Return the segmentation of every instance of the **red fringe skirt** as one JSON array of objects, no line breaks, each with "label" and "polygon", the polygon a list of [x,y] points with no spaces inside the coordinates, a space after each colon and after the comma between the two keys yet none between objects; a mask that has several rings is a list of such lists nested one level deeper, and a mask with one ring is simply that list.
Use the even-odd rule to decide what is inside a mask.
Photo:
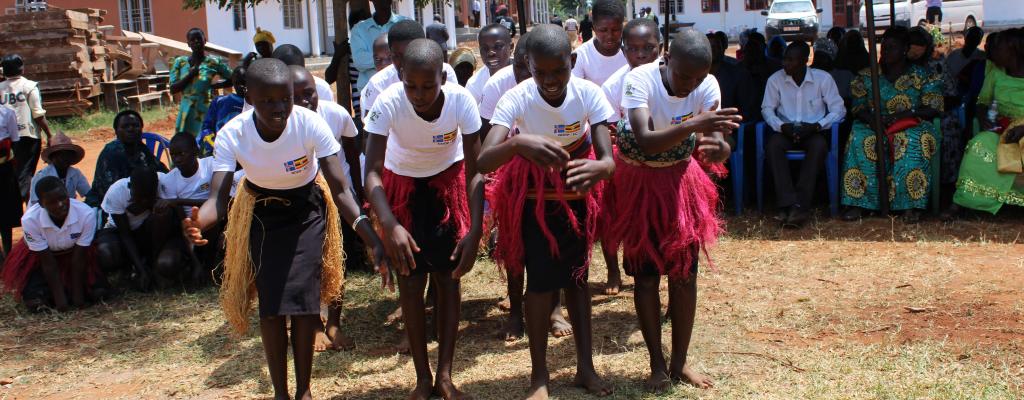
[{"label": "red fringe skirt", "polygon": [[[464,162],[458,161],[440,173],[430,178],[429,186],[437,191],[441,196],[446,208],[441,224],[453,224],[460,239],[466,235],[470,226],[470,218],[466,185]],[[382,175],[382,185],[386,194],[394,216],[400,224],[408,230],[412,229],[413,218],[409,202],[412,194],[415,189],[414,178],[396,174],[384,167]]]},{"label": "red fringe skirt", "polygon": [[[489,193],[495,223],[498,231],[497,242],[494,252],[494,257],[497,264],[513,276],[520,276],[524,270],[524,245],[522,237],[522,220],[524,213],[524,204],[531,193],[538,195],[533,215],[547,240],[552,254],[557,255],[559,251],[559,244],[550,230],[546,221],[546,206],[556,206],[567,214],[574,230],[585,238],[588,251],[584,268],[579,269],[577,278],[585,275],[589,262],[589,251],[596,237],[597,222],[600,212],[600,200],[604,183],[600,183],[583,196],[588,213],[582,227],[578,223],[575,215],[568,203],[575,194],[567,189],[560,171],[549,171],[536,165],[520,156],[516,156],[500,169]],[[593,151],[589,150],[582,158],[593,158]],[[543,193],[539,193],[533,188],[547,188]],[[540,201],[546,198],[556,198],[560,200]]]},{"label": "red fringe skirt", "polygon": [[[25,241],[21,240],[14,246],[4,262],[0,277],[5,289],[13,293],[16,300],[20,300],[24,288],[31,273],[41,266],[41,261],[37,252],[30,251]],[[90,286],[95,283],[101,273],[97,263],[95,246],[90,246],[86,251],[86,283]],[[71,274],[70,266],[73,252],[70,251],[55,255],[63,282],[70,282]]]},{"label": "red fringe skirt", "polygon": [[688,279],[692,264],[699,255],[692,250],[697,247],[707,255],[706,247],[715,243],[722,229],[722,223],[717,214],[718,190],[700,163],[689,160],[668,167],[658,168],[626,163],[617,154],[615,174],[606,188],[602,201],[602,243],[612,248],[623,248],[625,266],[637,266],[644,262],[653,262],[661,275],[667,275],[672,279]]}]

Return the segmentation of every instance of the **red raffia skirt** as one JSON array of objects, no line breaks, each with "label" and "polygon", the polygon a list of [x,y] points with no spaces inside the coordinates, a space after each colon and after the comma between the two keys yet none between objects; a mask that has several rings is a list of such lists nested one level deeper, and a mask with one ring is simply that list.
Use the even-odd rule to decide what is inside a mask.
[{"label": "red raffia skirt", "polygon": [[607,186],[602,201],[602,243],[612,248],[623,247],[624,265],[638,266],[645,262],[653,262],[661,275],[667,275],[672,279],[688,279],[692,265],[698,255],[693,249],[698,247],[707,255],[706,247],[715,243],[722,229],[722,223],[717,214],[718,190],[701,164],[692,159],[668,167],[656,168],[623,161],[617,153],[615,174]]},{"label": "red raffia skirt", "polygon": [[[26,284],[32,272],[41,266],[41,261],[37,252],[30,251],[25,241],[21,240],[14,246],[4,262],[0,277],[5,289],[13,293],[16,300],[20,300]],[[90,246],[86,251],[86,283],[90,286],[94,284],[101,273],[97,263],[95,246]],[[71,276],[71,269],[64,266],[71,265],[73,252],[69,251],[55,255],[63,282],[70,282]]]},{"label": "red raffia skirt", "polygon": [[[465,171],[464,162],[458,161],[440,173],[430,178],[429,186],[439,193],[446,207],[445,214],[441,222],[443,224],[453,224],[455,228],[459,239],[465,236],[470,226],[470,216],[466,191]],[[411,209],[410,198],[415,189],[414,178],[403,176],[384,168],[382,174],[382,184],[393,214],[399,223],[408,230],[412,229],[413,219]]]},{"label": "red raffia skirt", "polygon": [[[605,183],[599,183],[581,198],[586,203],[587,215],[582,227],[568,203],[576,195],[565,187],[564,179],[559,171],[549,171],[536,165],[520,156],[516,156],[500,169],[489,194],[495,222],[498,230],[498,238],[494,254],[496,263],[513,276],[520,276],[524,270],[524,244],[522,236],[522,218],[524,214],[524,206],[528,197],[535,196],[537,200],[533,213],[541,230],[548,242],[551,253],[557,256],[559,251],[559,245],[554,235],[550,230],[546,221],[546,206],[557,206],[561,211],[566,213],[574,231],[585,238],[588,251],[584,267],[575,272],[577,280],[585,275],[589,264],[590,250],[596,237],[597,222],[600,214],[600,201]],[[594,158],[592,149],[580,158]],[[537,193],[536,187],[548,188],[542,193]]]}]

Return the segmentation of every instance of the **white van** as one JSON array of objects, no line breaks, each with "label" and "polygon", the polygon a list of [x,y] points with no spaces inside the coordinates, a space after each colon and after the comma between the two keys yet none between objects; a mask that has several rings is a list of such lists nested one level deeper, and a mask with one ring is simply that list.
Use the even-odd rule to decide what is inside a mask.
[{"label": "white van", "polygon": [[[942,14],[941,29],[945,32],[960,32],[972,26],[981,26],[983,22],[983,0],[943,0],[941,8]],[[926,23],[926,15],[927,5],[925,0],[894,0],[896,18],[896,24],[907,27]],[[890,20],[890,0],[871,0],[874,4],[873,8],[876,30],[883,30],[889,26]],[[860,10],[860,24],[863,29],[867,28],[865,8],[862,3]]]}]

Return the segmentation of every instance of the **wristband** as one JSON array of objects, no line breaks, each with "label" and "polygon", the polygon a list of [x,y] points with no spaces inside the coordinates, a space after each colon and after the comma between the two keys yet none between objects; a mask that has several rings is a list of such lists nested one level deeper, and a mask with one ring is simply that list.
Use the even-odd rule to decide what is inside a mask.
[{"label": "wristband", "polygon": [[360,215],[352,222],[351,227],[354,231],[356,231],[359,223],[365,220],[367,220],[370,218],[366,215]]}]

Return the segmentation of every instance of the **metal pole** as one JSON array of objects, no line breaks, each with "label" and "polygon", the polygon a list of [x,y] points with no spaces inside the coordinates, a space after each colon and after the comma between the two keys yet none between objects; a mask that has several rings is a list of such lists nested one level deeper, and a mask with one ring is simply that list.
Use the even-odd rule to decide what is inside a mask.
[{"label": "metal pole", "polygon": [[[895,0],[890,0],[890,15],[889,13],[890,19],[890,27],[895,26],[896,22],[895,4]],[[908,3],[908,6],[911,7],[914,5]],[[873,14],[873,9],[872,12]]]},{"label": "metal pole", "polygon": [[517,9],[519,17],[519,24],[520,36],[524,35],[527,31],[525,17],[526,14],[525,9],[525,4],[524,4],[526,0],[519,0],[517,3]]},{"label": "metal pole", "polygon": [[889,199],[888,176],[885,159],[888,154],[888,147],[886,143],[885,128],[882,123],[881,108],[882,104],[879,86],[880,79],[879,72],[878,56],[876,46],[877,41],[875,30],[873,7],[867,5],[865,8],[869,48],[872,88],[871,92],[873,105],[872,110],[872,123],[876,139],[875,147],[876,157],[876,173],[880,214],[887,215],[889,211]]},{"label": "metal pole", "polygon": [[667,54],[669,50],[670,35],[669,28],[669,14],[674,11],[669,8],[670,4],[670,0],[662,0],[664,3],[664,9],[667,13],[663,17],[663,31],[664,29],[663,39],[664,53]]}]

